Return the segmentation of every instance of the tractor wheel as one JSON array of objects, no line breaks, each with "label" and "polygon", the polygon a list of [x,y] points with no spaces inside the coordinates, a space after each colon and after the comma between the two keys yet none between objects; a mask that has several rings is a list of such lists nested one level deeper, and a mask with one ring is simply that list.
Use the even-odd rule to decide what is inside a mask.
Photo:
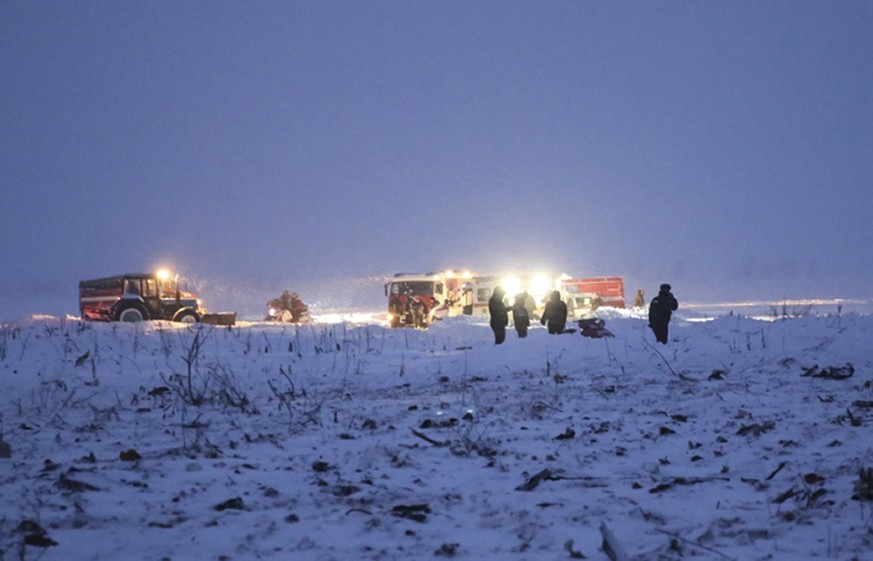
[{"label": "tractor wheel", "polygon": [[197,313],[192,310],[183,310],[178,312],[174,318],[173,321],[181,323],[191,324],[200,322],[200,317]]},{"label": "tractor wheel", "polygon": [[140,322],[146,319],[145,315],[141,309],[135,306],[130,306],[121,310],[118,314],[118,321],[123,322]]}]

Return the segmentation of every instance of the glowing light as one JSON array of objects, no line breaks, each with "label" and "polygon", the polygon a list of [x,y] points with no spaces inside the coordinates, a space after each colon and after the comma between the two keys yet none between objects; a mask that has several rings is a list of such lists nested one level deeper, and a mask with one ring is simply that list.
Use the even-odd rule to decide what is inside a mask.
[{"label": "glowing light", "polygon": [[161,269],[156,272],[157,279],[161,280],[169,280],[171,277],[171,272],[165,269]]},{"label": "glowing light", "polygon": [[530,288],[529,290],[530,294],[536,298],[544,296],[554,287],[552,279],[543,273],[533,276],[530,282]]},{"label": "glowing light", "polygon": [[504,290],[506,294],[510,296],[514,296],[518,294],[523,291],[522,282],[516,277],[505,277],[501,279],[500,284]]}]

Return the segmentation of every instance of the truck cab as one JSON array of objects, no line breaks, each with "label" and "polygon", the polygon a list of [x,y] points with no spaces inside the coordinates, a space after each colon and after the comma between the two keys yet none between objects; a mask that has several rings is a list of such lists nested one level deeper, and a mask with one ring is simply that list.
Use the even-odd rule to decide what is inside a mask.
[{"label": "truck cab", "polygon": [[445,284],[443,276],[438,273],[412,274],[400,273],[391,278],[385,285],[385,294],[388,300],[388,322],[391,327],[404,327],[414,325],[412,304],[414,298],[423,303],[426,309],[425,314],[430,316],[430,312],[443,303],[445,296]]}]

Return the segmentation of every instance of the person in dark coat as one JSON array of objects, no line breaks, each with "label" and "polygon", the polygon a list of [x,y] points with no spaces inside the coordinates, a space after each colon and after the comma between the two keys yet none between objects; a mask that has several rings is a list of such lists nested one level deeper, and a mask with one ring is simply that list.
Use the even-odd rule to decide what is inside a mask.
[{"label": "person in dark coat", "polygon": [[540,321],[542,325],[547,325],[549,334],[560,334],[564,332],[568,311],[566,303],[561,300],[559,292],[556,290],[551,293],[549,300],[546,305]]},{"label": "person in dark coat", "polygon": [[649,326],[652,330],[658,342],[666,345],[668,338],[668,327],[673,311],[677,310],[678,306],[678,300],[672,295],[670,284],[661,284],[659,293],[651,300],[649,308]]},{"label": "person in dark coat", "polygon": [[426,329],[426,318],[429,311],[427,305],[418,295],[414,295],[410,303],[410,309],[413,320],[413,325],[415,329]]},{"label": "person in dark coat", "polygon": [[504,342],[506,333],[506,327],[508,323],[508,312],[503,300],[505,293],[501,286],[496,286],[488,303],[490,318],[490,325],[494,333],[495,339],[495,344],[499,345]]},{"label": "person in dark coat", "polygon": [[513,320],[514,326],[519,338],[523,338],[527,336],[527,334],[530,322],[530,317],[525,305],[525,294],[520,294],[516,296],[514,304],[512,307]]}]

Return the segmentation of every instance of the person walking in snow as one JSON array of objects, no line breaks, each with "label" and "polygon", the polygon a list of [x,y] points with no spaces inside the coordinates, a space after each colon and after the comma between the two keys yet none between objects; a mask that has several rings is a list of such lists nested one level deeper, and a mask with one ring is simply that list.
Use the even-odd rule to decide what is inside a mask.
[{"label": "person walking in snow", "polygon": [[547,325],[549,334],[560,334],[564,332],[568,311],[566,303],[561,300],[559,291],[556,290],[551,293],[540,320],[541,324]]},{"label": "person walking in snow", "polygon": [[499,345],[504,342],[506,333],[506,327],[508,323],[508,312],[503,300],[505,292],[501,286],[496,286],[488,303],[490,319],[490,325],[495,337],[495,344]]},{"label": "person walking in snow", "polygon": [[512,307],[513,320],[514,326],[519,338],[526,338],[530,322],[530,317],[525,305],[525,293],[516,296],[514,304]]},{"label": "person walking in snow", "polygon": [[650,304],[649,311],[649,326],[652,330],[658,342],[666,345],[668,338],[668,327],[673,311],[677,310],[678,306],[678,302],[671,291],[671,286],[665,283],[660,285],[660,289],[658,295],[653,298]]}]

